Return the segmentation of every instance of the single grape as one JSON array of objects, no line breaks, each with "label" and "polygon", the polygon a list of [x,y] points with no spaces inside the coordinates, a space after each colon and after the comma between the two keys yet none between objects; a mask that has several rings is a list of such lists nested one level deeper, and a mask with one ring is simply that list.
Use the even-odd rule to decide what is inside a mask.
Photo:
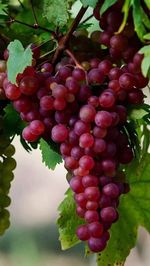
[{"label": "single grape", "polygon": [[41,97],[40,102],[40,107],[44,110],[46,111],[53,110],[54,106],[54,100],[52,96],[44,95],[46,96]]},{"label": "single grape", "polygon": [[78,194],[79,193],[80,193],[84,192],[84,188],[82,184],[82,180],[80,176],[76,176],[72,177],[72,178],[70,182],[70,186],[73,191]]},{"label": "single grape", "polygon": [[98,111],[95,117],[95,121],[96,125],[102,128],[109,128],[107,127],[111,126],[112,122],[112,118],[111,113],[110,113],[106,111]]},{"label": "single grape", "polygon": [[20,113],[23,112],[27,112],[31,109],[32,105],[32,103],[30,99],[26,96],[21,96],[21,97],[13,102],[13,105],[16,111]]},{"label": "single grape", "polygon": [[93,58],[90,60],[90,64],[91,68],[98,68],[99,62],[100,64],[100,59],[98,58]]},{"label": "single grape", "polygon": [[68,78],[67,79],[65,85],[68,89],[69,92],[73,94],[75,94],[79,92],[80,87],[78,83],[74,77],[70,77]]},{"label": "single grape", "polygon": [[5,148],[4,153],[4,155],[8,157],[12,157],[15,153],[15,148],[11,143],[9,146]]},{"label": "single grape", "polygon": [[115,67],[113,68],[109,71],[109,72],[108,76],[110,80],[118,80],[122,73],[122,71],[119,67]]},{"label": "single grape", "polygon": [[38,136],[33,134],[32,133],[29,126],[28,126],[24,128],[22,132],[22,136],[24,140],[25,139],[27,141],[31,142],[35,142],[38,138]]},{"label": "single grape", "polygon": [[87,210],[85,213],[85,214],[84,218],[86,222],[90,223],[95,222],[99,220],[99,216],[97,211],[91,210]]},{"label": "single grape", "polygon": [[134,75],[133,75],[129,73],[125,73],[121,75],[119,79],[119,81],[120,87],[126,90],[129,90],[134,89],[132,88],[136,86],[136,81]]},{"label": "single grape", "polygon": [[38,80],[36,77],[29,76],[25,76],[20,82],[19,86],[21,93],[25,94],[26,95],[32,95],[37,91],[39,87]]},{"label": "single grape", "polygon": [[88,226],[88,230],[91,237],[93,237],[98,238],[102,236],[103,232],[103,224],[98,222],[92,222],[94,223],[90,223]]},{"label": "single grape", "polygon": [[100,106],[104,108],[111,108],[115,103],[115,99],[114,94],[110,92],[105,92],[105,91],[100,95],[99,100]]},{"label": "single grape", "polygon": [[85,241],[89,239],[90,235],[89,236],[89,231],[87,225],[82,225],[78,227],[76,233],[79,239],[83,241]]},{"label": "single grape", "polygon": [[98,187],[86,187],[84,192],[87,199],[88,200],[94,201],[98,201],[100,199],[100,195],[101,195]]},{"label": "single grape", "polygon": [[8,85],[5,90],[5,94],[7,98],[13,101],[13,100],[17,100],[21,95],[21,91],[20,90],[16,85],[12,84],[8,84]]},{"label": "single grape", "polygon": [[61,80],[65,81],[70,75],[71,77],[72,72],[70,68],[66,66],[61,66],[63,67],[60,67],[58,72],[59,76],[61,79]]},{"label": "single grape", "polygon": [[97,138],[104,138],[105,137],[107,133],[107,129],[105,128],[103,128],[96,126],[93,128],[93,135]]},{"label": "single grape", "polygon": [[113,183],[108,183],[110,184],[105,185],[103,188],[102,192],[107,196],[111,198],[117,198],[119,195],[119,190],[117,185]]},{"label": "single grape", "polygon": [[82,182],[83,186],[86,188],[91,187],[98,186],[98,182],[99,184],[98,179],[96,176],[90,175],[85,175],[84,177],[83,175]]},{"label": "single grape", "polygon": [[45,127],[43,122],[39,120],[33,120],[29,125],[31,132],[33,135],[37,135],[38,136],[44,133]]},{"label": "single grape", "polygon": [[53,105],[55,110],[61,111],[65,109],[67,104],[65,99],[61,98],[57,98],[56,100],[55,98]]},{"label": "single grape", "polygon": [[65,167],[68,169],[72,170],[77,168],[78,166],[78,161],[76,161],[73,157],[69,156],[65,157],[64,161],[65,159]]},{"label": "single grape", "polygon": [[90,238],[88,241],[88,245],[90,250],[94,252],[100,252],[105,249],[106,245],[106,241],[104,239],[91,237]]},{"label": "single grape", "polygon": [[52,128],[51,135],[53,141],[56,142],[62,142],[66,140],[68,136],[68,130],[65,125],[59,124],[57,125],[56,125]]},{"label": "single grape", "polygon": [[81,135],[79,139],[79,145],[81,148],[85,148],[92,147],[94,143],[94,137],[89,133],[85,133]]},{"label": "single grape", "polygon": [[97,154],[104,152],[106,148],[106,144],[105,140],[99,138],[95,138],[93,147],[93,151]]},{"label": "single grape", "polygon": [[87,201],[86,205],[86,209],[89,210],[97,210],[98,208],[98,202],[96,201]]},{"label": "single grape", "polygon": [[84,193],[80,193],[75,195],[75,200],[78,205],[82,208],[85,209],[86,207],[87,200],[85,194]]},{"label": "single grape", "polygon": [[84,154],[84,150],[80,147],[78,146],[74,146],[71,150],[71,155],[75,160],[79,160]]},{"label": "single grape", "polygon": [[99,207],[102,209],[106,207],[111,206],[111,198],[107,196],[104,194],[102,194],[99,201]]},{"label": "single grape", "polygon": [[52,64],[48,63],[44,63],[41,68],[41,72],[49,72],[51,74],[53,72],[53,68]]},{"label": "single grape", "polygon": [[110,61],[106,59],[106,60],[101,61],[98,66],[98,69],[102,72],[103,72],[104,75],[108,75],[108,74],[112,67],[112,65],[111,61]]},{"label": "single grape", "polygon": [[94,161],[92,157],[88,155],[85,155],[80,158],[79,163],[80,167],[86,170],[91,170],[94,166],[95,162],[94,164]]},{"label": "single grape", "polygon": [[110,32],[104,31],[105,32],[101,32],[99,41],[100,43],[101,44],[102,44],[108,47],[110,46],[110,41],[112,34],[111,36]]},{"label": "single grape", "polygon": [[114,207],[108,206],[110,207],[106,207],[101,210],[100,214],[102,221],[107,222],[114,222],[117,217],[117,212]]},{"label": "single grape", "polygon": [[64,86],[60,84],[56,84],[58,85],[55,85],[54,89],[52,91],[52,96],[57,99],[58,98],[65,98],[67,94],[67,88]]},{"label": "single grape", "polygon": [[78,81],[82,81],[85,80],[85,71],[83,69],[79,68],[75,68],[72,73],[72,77]]},{"label": "single grape", "polygon": [[60,151],[62,155],[69,156],[70,156],[71,151],[72,147],[69,143],[61,143],[60,147]]},{"label": "single grape", "polygon": [[111,48],[121,51],[123,51],[127,48],[128,44],[128,40],[127,37],[126,37],[121,34],[117,34],[119,35],[114,35],[112,38],[111,36],[110,43]]},{"label": "single grape", "polygon": [[89,105],[83,105],[81,109],[80,110],[79,115],[81,120],[86,123],[90,123],[90,122],[94,121],[94,120],[96,113],[95,108],[93,106]]},{"label": "single grape", "polygon": [[102,84],[104,80],[104,75],[98,68],[94,68],[90,70],[88,74],[88,80],[90,84]]}]

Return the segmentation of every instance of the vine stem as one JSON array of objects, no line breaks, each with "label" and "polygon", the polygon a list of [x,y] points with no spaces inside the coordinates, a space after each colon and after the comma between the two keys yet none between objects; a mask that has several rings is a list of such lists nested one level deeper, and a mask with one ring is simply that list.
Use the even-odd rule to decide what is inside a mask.
[{"label": "vine stem", "polygon": [[18,1],[22,8],[23,10],[25,8],[22,2],[20,1],[22,0],[18,0]]},{"label": "vine stem", "polygon": [[57,39],[57,36],[55,32],[48,29],[37,24],[32,25],[27,23],[14,18],[15,17],[12,17],[6,10],[2,10],[9,16],[10,20],[11,21],[7,21],[7,23],[17,23],[28,27],[37,30],[35,29],[40,29],[46,32],[47,32],[51,33],[54,38]]},{"label": "vine stem", "polygon": [[82,21],[81,20],[81,25],[85,23],[93,17],[93,14],[90,15],[85,19]]},{"label": "vine stem", "polygon": [[79,24],[88,7],[85,8],[82,6],[73,22],[71,26],[66,35],[61,38],[59,42],[58,47],[55,52],[52,60],[52,64],[55,64],[57,60],[63,51],[66,47],[70,38],[72,35],[72,34],[75,30]]},{"label": "vine stem", "polygon": [[34,7],[33,0],[30,0],[30,4],[31,4],[32,11],[35,21],[35,25],[39,26],[38,23],[37,17],[35,11]]}]

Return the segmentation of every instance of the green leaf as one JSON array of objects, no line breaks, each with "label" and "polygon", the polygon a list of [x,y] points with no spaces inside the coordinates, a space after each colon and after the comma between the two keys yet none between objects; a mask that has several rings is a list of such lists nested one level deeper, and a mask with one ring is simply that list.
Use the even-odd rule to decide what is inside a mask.
[{"label": "green leaf", "polygon": [[5,112],[4,119],[4,124],[5,134],[11,137],[12,136],[16,135],[14,134],[20,135],[22,131],[26,124],[26,123],[21,120],[20,116],[17,112],[13,107],[12,104],[8,104],[5,108],[4,111]]},{"label": "green leaf", "polygon": [[125,0],[124,4],[122,8],[122,12],[124,13],[123,20],[119,28],[118,33],[122,32],[126,24],[128,18],[130,6],[131,4],[131,0]]},{"label": "green leaf", "polygon": [[73,0],[67,0],[61,1],[63,0],[44,0],[44,5],[43,7],[44,15],[50,23],[53,23],[57,28],[57,26],[62,27],[66,24],[69,18],[69,11],[71,7],[71,4],[75,1]]},{"label": "green leaf", "polygon": [[137,34],[141,41],[144,41],[143,37],[146,33],[146,30],[144,25],[143,24],[143,14],[141,6],[140,0],[133,0],[133,18],[134,22],[135,30],[137,33]]},{"label": "green leaf", "polygon": [[138,228],[139,226],[143,226],[150,232],[150,174],[149,176],[150,168],[150,154],[145,154],[139,163],[139,161],[134,159],[134,162],[127,167],[126,172],[128,180],[129,181],[131,190],[126,196],[122,196],[119,209],[119,218],[118,222],[113,225],[110,231],[111,237],[105,250],[97,256],[97,262],[98,266],[107,266],[124,265],[126,258],[129,254],[131,249],[135,246]]},{"label": "green leaf", "polygon": [[141,14],[143,23],[145,26],[146,27],[148,28],[146,29],[150,29],[150,20],[148,16],[143,9],[141,5]]},{"label": "green leaf", "polygon": [[74,200],[73,193],[70,188],[69,188],[65,194],[65,197],[58,209],[60,213],[57,222],[59,230],[59,235],[60,235],[59,239],[61,243],[62,250],[65,250],[75,245],[80,242],[75,233],[78,226],[79,225],[85,222],[78,217],[77,218],[76,212],[76,208]]},{"label": "green leaf", "polygon": [[150,45],[145,45],[147,46],[142,47],[139,52],[143,54],[144,54],[144,59],[142,61],[142,66],[141,64],[142,72],[145,77],[148,76],[150,68]]},{"label": "green leaf", "polygon": [[142,67],[142,72],[145,77],[149,75],[148,74],[150,69],[150,54],[149,56],[145,56],[142,62],[141,69]]},{"label": "green leaf", "polygon": [[30,47],[28,46],[24,51],[24,49],[20,41],[18,40],[13,40],[15,41],[11,42],[10,43],[8,46],[9,53],[9,57],[7,62],[8,78],[9,81],[14,84],[16,83],[16,78],[19,73],[23,73],[23,72],[27,66],[31,66],[32,64],[32,51]]},{"label": "green leaf", "polygon": [[42,155],[42,160],[48,168],[54,170],[57,164],[61,163],[62,162],[62,158],[60,154],[59,154],[51,148],[49,144],[43,139],[41,139],[40,142],[40,148]]},{"label": "green leaf", "polygon": [[81,0],[81,4],[82,3],[84,7],[90,6],[94,8],[95,8],[95,7],[98,2],[98,0]]},{"label": "green leaf", "polygon": [[144,0],[145,3],[150,10],[150,1],[148,0]]},{"label": "green leaf", "polygon": [[150,33],[146,33],[148,34],[145,34],[143,38],[146,40],[150,40]]},{"label": "green leaf", "polygon": [[100,10],[100,15],[102,15],[106,10],[117,2],[117,0],[105,0],[103,4],[102,5],[101,9]]},{"label": "green leaf", "polygon": [[0,15],[7,16],[9,16],[5,13],[4,9],[5,10],[7,11],[8,8],[8,4],[4,3],[6,4],[2,3],[2,1],[0,0]]},{"label": "green leaf", "polygon": [[132,119],[136,120],[141,119],[147,114],[149,113],[145,110],[141,108],[142,109],[133,109],[130,114],[131,119]]}]

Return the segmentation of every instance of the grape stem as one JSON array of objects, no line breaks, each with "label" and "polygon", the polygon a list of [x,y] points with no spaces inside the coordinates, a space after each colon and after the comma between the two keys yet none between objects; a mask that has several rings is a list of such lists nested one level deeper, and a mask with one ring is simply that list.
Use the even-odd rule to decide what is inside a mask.
[{"label": "grape stem", "polygon": [[78,26],[80,22],[88,7],[85,8],[82,6],[77,15],[68,31],[65,36],[62,37],[59,42],[58,47],[55,52],[52,60],[52,64],[55,64],[61,54],[66,47],[73,33]]},{"label": "grape stem", "polygon": [[85,75],[86,85],[88,85],[87,71],[84,71],[86,70],[82,67],[73,54],[69,49],[65,49],[65,53],[71,58],[72,58],[76,66],[77,67],[81,69],[85,72]]},{"label": "grape stem", "polygon": [[72,59],[73,59],[74,63],[75,63],[76,67],[80,68],[84,70],[83,68],[77,60],[73,54],[69,49],[65,49],[65,53]]}]

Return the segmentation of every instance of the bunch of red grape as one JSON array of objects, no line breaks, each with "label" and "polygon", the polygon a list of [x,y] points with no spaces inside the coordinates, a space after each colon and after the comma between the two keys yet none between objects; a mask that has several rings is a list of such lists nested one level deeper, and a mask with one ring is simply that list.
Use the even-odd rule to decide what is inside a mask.
[{"label": "bunch of red grape", "polygon": [[132,27],[132,19],[129,18],[129,22],[122,33],[115,35],[114,32],[118,30],[122,17],[119,4],[112,6],[100,19],[99,14],[100,5],[98,4],[94,11],[94,16],[100,20],[100,26],[104,31],[97,34],[99,44],[107,46],[104,50],[105,59],[95,58],[90,59],[88,63],[88,68],[83,64],[77,66],[71,57],[64,57],[55,67],[50,63],[44,63],[39,71],[32,67],[27,67],[23,74],[17,75],[17,85],[11,84],[8,80],[5,73],[0,73],[0,83],[5,93],[6,97],[12,101],[15,109],[20,113],[21,119],[27,122],[27,126],[23,130],[22,135],[24,139],[30,142],[37,141],[41,136],[47,140],[52,140],[56,143],[60,144],[60,152],[64,160],[66,169],[72,174],[70,185],[74,193],[74,197],[76,204],[77,215],[85,220],[85,224],[80,226],[77,230],[77,235],[80,240],[87,241],[91,251],[96,252],[102,251],[105,247],[110,236],[108,231],[111,226],[118,218],[118,214],[117,209],[120,195],[129,191],[129,187],[125,180],[124,173],[119,171],[120,164],[127,164],[131,162],[134,156],[128,137],[124,128],[127,121],[127,108],[129,104],[138,105],[143,103],[144,94],[141,89],[145,87],[148,83],[148,79],[143,76],[141,72],[141,63],[144,56],[137,52],[139,48],[139,43]]}]

